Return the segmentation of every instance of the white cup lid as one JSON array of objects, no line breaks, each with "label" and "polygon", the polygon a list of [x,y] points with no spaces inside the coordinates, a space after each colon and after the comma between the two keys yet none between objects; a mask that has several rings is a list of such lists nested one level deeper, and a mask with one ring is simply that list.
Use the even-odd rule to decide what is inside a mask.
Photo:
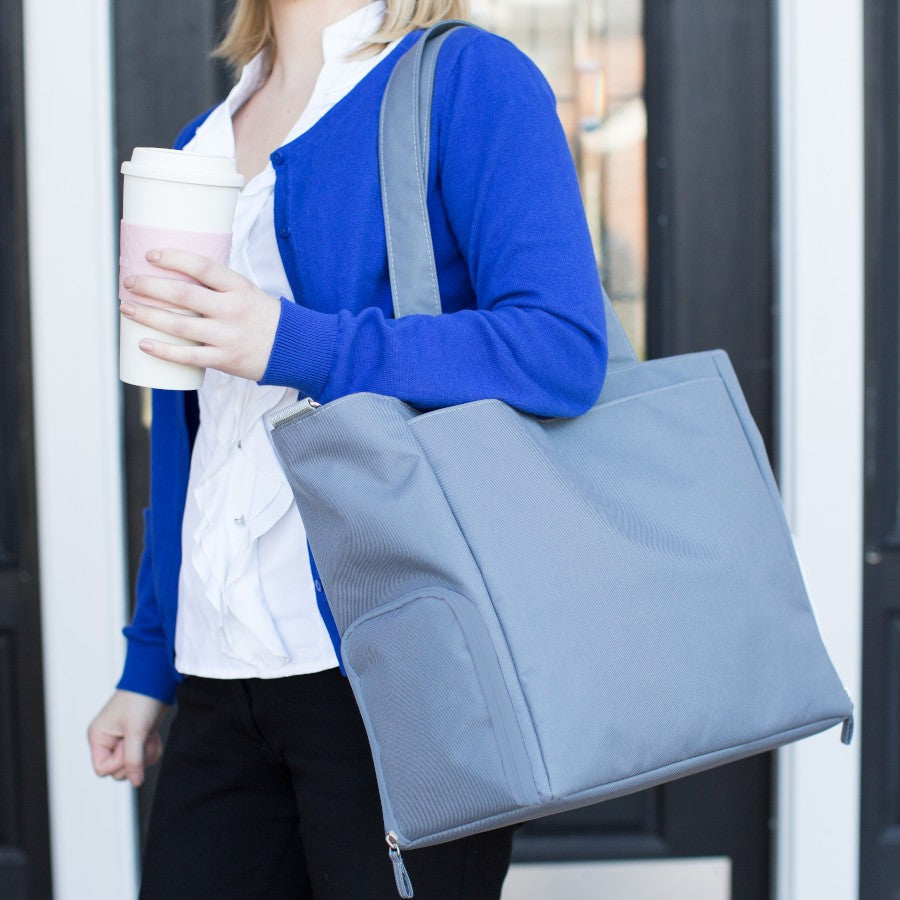
[{"label": "white cup lid", "polygon": [[131,160],[123,162],[120,170],[124,175],[172,181],[235,188],[241,188],[244,183],[244,177],[237,172],[236,159],[229,157],[205,156],[184,151],[162,148],[136,147],[133,151]]}]

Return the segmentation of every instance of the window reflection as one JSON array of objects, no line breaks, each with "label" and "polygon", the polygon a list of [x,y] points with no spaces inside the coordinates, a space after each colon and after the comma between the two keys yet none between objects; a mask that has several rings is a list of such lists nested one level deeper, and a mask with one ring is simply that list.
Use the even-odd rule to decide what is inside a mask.
[{"label": "window reflection", "polygon": [[509,39],[534,60],[549,81],[557,97],[557,107],[576,164],[594,249],[605,287],[641,360],[645,357],[647,244],[646,207],[646,112],[643,98],[644,54],[641,0],[472,0],[473,21]]}]

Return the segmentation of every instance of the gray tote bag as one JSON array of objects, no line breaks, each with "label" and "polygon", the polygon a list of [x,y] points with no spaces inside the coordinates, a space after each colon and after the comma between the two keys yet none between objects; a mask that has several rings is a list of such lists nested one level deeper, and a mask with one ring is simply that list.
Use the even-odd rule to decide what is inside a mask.
[{"label": "gray tote bag", "polygon": [[[378,777],[384,821],[401,896],[413,896],[399,852],[621,796],[778,746],[843,723],[842,739],[850,740],[853,707],[827,655],[811,608],[766,452],[725,352],[713,351],[638,363],[606,299],[611,359],[602,395],[589,413],[566,420],[534,418],[492,399],[422,413],[396,398],[359,392],[318,407],[307,398],[269,417],[272,441],[291,485],[342,641],[342,658],[367,729]],[[459,21],[431,27],[396,64],[382,103],[380,162],[395,314],[440,313],[429,232],[421,214],[429,129],[431,76],[440,42]]]}]

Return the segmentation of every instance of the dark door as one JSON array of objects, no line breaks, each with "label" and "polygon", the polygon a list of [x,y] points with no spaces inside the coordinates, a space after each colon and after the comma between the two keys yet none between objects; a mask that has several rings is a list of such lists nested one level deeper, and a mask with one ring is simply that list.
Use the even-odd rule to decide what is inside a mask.
[{"label": "dark door", "polygon": [[[116,142],[119,160],[129,159],[134,146],[170,147],[183,126],[226,94],[230,85],[226,69],[208,57],[231,5],[227,0],[140,0],[114,4],[116,123]],[[149,454],[150,390],[122,384],[123,394],[127,523],[130,584],[134,584],[143,543],[143,511],[149,495]],[[152,768],[139,792],[140,826],[144,833],[155,784],[156,768]],[[167,731],[168,721],[163,724],[162,733]]]},{"label": "dark door", "polygon": [[37,558],[30,378],[25,195],[21,7],[19,0],[0,0],[0,176],[0,273],[0,354],[4,371],[0,393],[0,897],[17,900],[50,898],[51,892]]},{"label": "dark door", "polygon": [[[649,242],[646,325],[647,354],[655,357],[718,347],[728,350],[755,418],[773,457],[773,290],[771,238],[773,226],[771,5],[767,2],[749,3],[744,0],[656,0],[644,3],[645,97],[647,112],[647,214]],[[521,860],[726,856],[731,859],[733,900],[763,900],[769,895],[771,758],[765,754],[636,795],[525,826],[518,837],[515,857]]]},{"label": "dark door", "polygon": [[[606,284],[632,323],[643,320],[629,312],[646,283],[646,334],[633,334],[640,349],[657,356],[715,347],[728,349],[764,437],[772,444],[772,200],[771,3],[740,0],[656,0],[644,4],[642,43],[647,116],[646,195],[613,176],[602,188],[609,197],[617,191],[633,215],[590,219],[601,258],[629,259]],[[634,796],[534,823],[519,830],[515,851],[516,860],[586,860],[649,857],[724,856],[731,858],[734,900],[766,900],[769,884],[770,759],[761,756]],[[209,0],[190,4],[144,1],[116,6],[119,155],[127,155],[135,143],[168,144],[186,119],[223,96],[227,85],[223,73],[204,58],[213,41],[223,4]],[[126,387],[128,478],[132,557],[140,550],[140,510],[146,501],[146,438],[138,390]],[[562,118],[595,127],[605,111],[596,91],[598,72],[581,70],[580,78],[571,78],[572,95],[559,98]],[[535,4],[522,36],[548,34],[550,42],[570,40],[571,21],[546,20],[543,4]],[[615,20],[619,0],[591,0],[572,6],[572,18],[586,15],[591,30]],[[649,262],[626,246],[636,227],[649,245]],[[606,63],[628,68],[630,56],[614,52]],[[631,54],[634,47],[624,40],[615,45]],[[521,1],[512,12],[525,16]]]},{"label": "dark door", "polygon": [[866,10],[866,339],[864,604],[860,900],[896,900],[900,895],[900,470],[900,326],[900,272],[898,268],[900,148],[898,144],[898,107],[900,103],[898,55],[898,6],[895,0],[867,0]]}]

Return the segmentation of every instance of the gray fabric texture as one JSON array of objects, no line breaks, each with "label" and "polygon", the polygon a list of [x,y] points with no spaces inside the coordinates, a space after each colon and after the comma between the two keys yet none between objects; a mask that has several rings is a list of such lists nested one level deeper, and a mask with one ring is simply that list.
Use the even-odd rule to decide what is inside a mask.
[{"label": "gray fabric texture", "polygon": [[[421,414],[395,398],[362,393],[316,407],[303,400],[270,421],[272,439],[294,493],[343,643],[344,662],[368,730],[379,780],[386,830],[395,832],[402,847],[418,847],[622,795],[795,740],[850,719],[853,707],[821,643],[766,453],[725,352],[711,351],[638,364],[607,299],[612,361],[600,399],[591,411],[575,419],[542,421],[491,399]],[[382,173],[397,314],[420,312],[435,302],[417,191],[424,185],[421,146],[428,110],[419,93],[426,40],[459,23],[443,23],[430,31],[397,63],[384,99]]]}]

